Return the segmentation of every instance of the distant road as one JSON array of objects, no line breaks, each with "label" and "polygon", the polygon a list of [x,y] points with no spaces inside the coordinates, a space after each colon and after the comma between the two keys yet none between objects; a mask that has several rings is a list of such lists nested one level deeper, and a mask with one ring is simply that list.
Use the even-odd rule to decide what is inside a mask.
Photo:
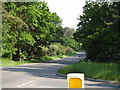
[{"label": "distant road", "polygon": [[[27,64],[16,66],[9,66],[3,67],[1,73],[2,71],[2,88],[67,88],[67,81],[65,77],[63,77],[56,75],[57,70],[67,65],[72,64],[77,62],[81,59],[85,57],[85,53],[83,52],[80,53],[69,57],[68,57],[52,61],[51,61],[44,63],[33,63]],[[85,79],[85,87],[88,88],[109,88],[113,87],[111,88],[117,87],[116,85],[108,84],[107,84],[100,82],[86,81]]]}]

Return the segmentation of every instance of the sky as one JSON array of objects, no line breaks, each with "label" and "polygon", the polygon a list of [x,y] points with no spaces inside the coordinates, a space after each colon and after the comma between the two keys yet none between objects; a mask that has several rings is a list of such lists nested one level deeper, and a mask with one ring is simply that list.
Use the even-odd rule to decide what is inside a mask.
[{"label": "sky", "polygon": [[63,23],[62,24],[63,27],[66,27],[75,28],[76,30],[77,26],[78,23],[80,21],[76,19],[80,16],[78,15],[81,15],[83,11],[82,7],[85,5],[85,0],[45,0],[46,3],[48,3],[48,7],[49,7],[51,12],[56,12],[59,17],[61,18]]}]

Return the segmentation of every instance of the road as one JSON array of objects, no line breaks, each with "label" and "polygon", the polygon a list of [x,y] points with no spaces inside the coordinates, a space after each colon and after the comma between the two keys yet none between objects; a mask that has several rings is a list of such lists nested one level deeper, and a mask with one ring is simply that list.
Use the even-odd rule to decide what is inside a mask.
[{"label": "road", "polygon": [[[27,64],[16,66],[4,66],[0,72],[2,72],[2,88],[67,88],[67,81],[65,77],[63,77],[56,75],[57,70],[67,65],[72,64],[77,62],[81,59],[85,57],[85,53],[83,52],[80,53],[69,57],[68,57],[52,61],[51,61],[44,63],[33,63]],[[85,88],[116,88],[119,86],[115,85],[109,84],[101,82],[97,82],[89,81],[85,80]]]}]

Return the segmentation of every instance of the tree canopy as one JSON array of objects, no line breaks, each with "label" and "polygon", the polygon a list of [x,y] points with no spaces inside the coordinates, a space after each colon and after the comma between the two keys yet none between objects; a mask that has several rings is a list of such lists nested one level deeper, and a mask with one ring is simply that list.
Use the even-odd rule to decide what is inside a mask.
[{"label": "tree canopy", "polygon": [[[48,56],[55,55],[67,54],[73,52],[74,52],[74,48],[77,52],[78,49],[79,51],[78,44],[75,40],[71,39],[69,39],[73,33],[66,39],[64,39],[64,31],[62,25],[62,21],[59,16],[55,12],[53,13],[50,12],[49,8],[45,2],[44,1],[40,1],[38,2],[5,2],[1,4],[3,4],[2,13],[2,56],[4,58],[9,58],[15,61],[28,60],[33,60],[31,59],[38,60],[36,59],[40,60],[41,57],[48,55]],[[69,42],[72,41],[72,44]]]},{"label": "tree canopy", "polygon": [[87,60],[103,62],[115,61],[119,61],[120,59],[120,46],[119,48],[120,43],[119,30],[118,26],[120,23],[120,11],[119,13],[120,7],[120,2],[115,2],[112,4],[108,2],[101,3],[91,2],[87,2],[85,6],[83,8],[83,16],[82,14],[79,18],[80,22],[78,24],[78,28],[74,35],[74,37],[78,42],[82,43],[82,48],[86,51],[87,55]]},{"label": "tree canopy", "polygon": [[2,19],[3,27],[2,34],[3,40],[2,38],[3,44],[3,52],[2,56],[12,58],[12,59],[17,61],[21,59],[26,58],[38,57],[42,55],[41,52],[42,49],[41,46],[45,46],[50,44],[51,41],[53,41],[61,36],[62,36],[62,29],[61,22],[62,22],[58,15],[55,13],[51,13],[47,5],[44,1],[39,1],[41,2],[4,2],[3,5],[2,15],[3,21]]}]

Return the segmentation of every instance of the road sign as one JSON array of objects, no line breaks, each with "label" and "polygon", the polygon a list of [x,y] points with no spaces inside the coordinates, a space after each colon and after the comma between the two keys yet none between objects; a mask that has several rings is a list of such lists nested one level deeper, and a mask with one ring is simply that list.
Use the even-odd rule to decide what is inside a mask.
[{"label": "road sign", "polygon": [[71,73],[67,75],[67,80],[68,88],[84,88],[84,74],[80,73]]}]

